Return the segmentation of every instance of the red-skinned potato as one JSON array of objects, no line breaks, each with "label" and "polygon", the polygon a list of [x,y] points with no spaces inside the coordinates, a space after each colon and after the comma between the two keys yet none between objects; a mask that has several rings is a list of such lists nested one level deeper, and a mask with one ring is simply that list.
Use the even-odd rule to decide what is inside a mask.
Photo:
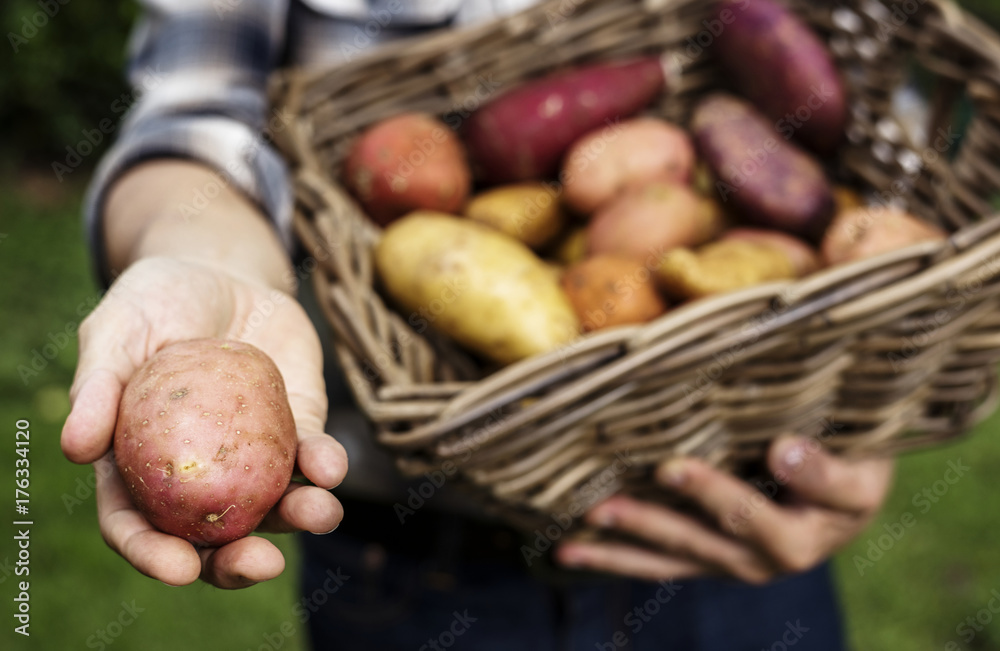
[{"label": "red-skinned potato", "polygon": [[668,308],[657,291],[650,270],[635,260],[611,255],[599,255],[570,266],[562,276],[562,285],[585,331],[592,331],[614,326],[647,322],[664,313]]},{"label": "red-skinned potato", "polygon": [[838,214],[826,233],[821,249],[824,260],[828,266],[867,258],[925,241],[942,240],[948,236],[942,229],[921,220],[898,208],[878,206],[871,206],[852,209]]},{"label": "red-skinned potato", "polygon": [[383,226],[412,211],[422,209],[454,213],[460,211],[471,191],[471,174],[463,146],[453,131],[442,122],[427,114],[406,113],[382,121],[369,128],[354,143],[344,164],[344,177],[347,186],[362,205],[367,215]]},{"label": "red-skinned potato", "polygon": [[797,277],[802,277],[817,271],[822,265],[818,252],[805,242],[782,232],[770,230],[745,228],[737,228],[724,232],[719,241],[732,240],[739,240],[768,245],[780,250],[786,255],[791,263]]},{"label": "red-skinned potato", "polygon": [[774,125],[743,100],[723,93],[715,93],[702,100],[694,110],[691,126],[699,152],[710,168],[716,180],[715,186],[723,205],[733,207],[736,214],[746,222],[765,228],[777,229],[818,244],[834,213],[834,200],[831,187],[822,168],[817,161],[793,143],[785,140],[775,129]]},{"label": "red-skinned potato", "polygon": [[262,351],[246,343],[213,339],[201,339],[176,343],[161,350],[136,371],[122,395],[114,439],[115,462],[136,506],[156,528],[200,546],[217,547],[250,534],[280,498],[289,484],[295,461],[297,442],[296,430],[281,374],[271,359]]},{"label": "red-skinned potato", "polygon": [[671,123],[660,119],[643,117],[600,128],[585,135],[573,145],[566,157],[560,178],[564,181],[565,202],[580,214],[591,214],[623,191],[640,186],[655,180],[678,183],[689,183],[694,162],[694,148],[686,132]]},{"label": "red-skinned potato", "polygon": [[716,4],[715,22],[720,30],[711,49],[739,91],[767,116],[786,139],[793,136],[818,153],[829,153],[843,140],[847,118],[847,102],[842,82],[829,51],[816,34],[794,14],[779,4],[770,0],[725,0]]},{"label": "red-skinned potato", "polygon": [[616,119],[631,116],[646,106],[665,87],[665,78],[659,57],[642,58],[584,66],[517,85],[478,110],[466,120],[462,133],[478,178],[489,184],[545,179],[555,175],[561,160],[574,141],[586,133]]},{"label": "red-skinned potato", "polygon": [[588,226],[588,250],[591,255],[607,253],[642,260],[651,257],[655,259],[666,251],[679,246],[694,246],[709,240],[717,234],[721,226],[721,214],[711,203],[698,196],[686,186],[677,184],[654,182],[625,194],[610,202],[595,215]]}]

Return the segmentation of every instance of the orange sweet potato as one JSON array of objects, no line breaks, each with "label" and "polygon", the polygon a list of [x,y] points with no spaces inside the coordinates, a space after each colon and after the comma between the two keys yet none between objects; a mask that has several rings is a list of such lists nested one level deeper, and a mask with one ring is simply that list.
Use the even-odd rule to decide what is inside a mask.
[{"label": "orange sweet potato", "polygon": [[608,255],[599,255],[573,265],[567,269],[562,278],[562,286],[586,332],[619,325],[647,322],[665,312],[667,307],[654,286],[650,269],[632,259]]}]

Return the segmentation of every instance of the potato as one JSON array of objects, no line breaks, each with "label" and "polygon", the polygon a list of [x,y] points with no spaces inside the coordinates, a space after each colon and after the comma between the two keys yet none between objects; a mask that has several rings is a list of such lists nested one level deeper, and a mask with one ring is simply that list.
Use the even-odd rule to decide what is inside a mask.
[{"label": "potato", "polygon": [[587,229],[583,227],[575,227],[565,231],[550,247],[549,255],[560,264],[568,266],[586,259],[587,253]]},{"label": "potato", "polygon": [[713,198],[717,196],[715,184],[716,182],[711,170],[703,160],[697,160],[692,170],[691,183],[692,189],[699,195]]},{"label": "potato", "polygon": [[843,84],[828,49],[815,33],[796,16],[779,4],[770,0],[727,0],[716,4],[715,22],[721,28],[711,49],[738,90],[763,112],[786,140],[793,136],[818,153],[828,154],[843,140],[847,121],[847,102]]},{"label": "potato", "polygon": [[854,190],[848,187],[840,185],[835,185],[832,190],[835,202],[835,215],[845,211],[861,207],[865,205],[864,201],[860,194]]},{"label": "potato", "polygon": [[658,284],[668,295],[681,299],[692,299],[743,288],[769,281],[794,278],[796,274],[791,261],[783,252],[772,245],[744,240],[724,240],[708,244],[696,251],[686,248],[674,249],[663,256],[655,273]]},{"label": "potato", "polygon": [[465,209],[464,214],[471,219],[494,228],[523,242],[533,248],[538,249],[550,242],[562,229],[567,221],[560,199],[561,189],[557,184],[537,182],[502,186],[482,193],[472,198]]},{"label": "potato", "polygon": [[479,109],[466,120],[462,134],[478,177],[490,185],[548,178],[556,174],[561,160],[569,148],[580,136],[611,121],[637,113],[662,91],[665,85],[664,72],[658,56],[596,64],[554,74],[519,85]]},{"label": "potato", "polygon": [[560,177],[564,184],[566,205],[583,214],[590,214],[623,192],[655,180],[678,183],[689,183],[694,162],[693,146],[686,132],[674,125],[661,119],[644,117],[630,120],[590,132],[574,143],[566,157]]},{"label": "potato", "polygon": [[429,115],[408,112],[377,123],[364,132],[354,143],[345,162],[344,175],[346,185],[360,202],[367,215],[382,226],[411,211],[421,209],[455,212],[461,209],[468,197],[471,185],[471,174],[463,146],[453,131],[442,122]]},{"label": "potato", "polygon": [[579,324],[554,272],[522,243],[498,231],[466,219],[434,212],[422,211],[410,214],[394,223],[386,230],[375,251],[375,266],[387,293],[406,310],[405,320],[420,333],[430,326],[470,349],[500,363],[509,363],[556,348],[574,339],[579,334]]},{"label": "potato", "polygon": [[699,151],[716,177],[716,188],[724,205],[731,205],[742,219],[758,226],[780,230],[803,238],[814,243],[819,241],[833,214],[834,202],[831,188],[820,165],[810,156],[791,142],[786,142],[768,121],[743,100],[720,92],[703,99],[695,109],[691,125]]},{"label": "potato", "polygon": [[244,342],[201,339],[176,343],[161,350],[136,371],[123,392],[114,438],[115,461],[135,505],[156,528],[200,546],[218,546],[250,534],[280,498],[290,482],[297,449],[296,431],[282,376],[272,360],[264,352]]},{"label": "potato", "polygon": [[871,206],[852,209],[839,214],[829,228],[822,244],[821,250],[825,263],[833,265],[863,259],[928,240],[943,240],[948,236],[942,229],[921,220],[900,209],[893,207]]},{"label": "potato", "polygon": [[732,240],[740,240],[773,246],[787,256],[794,269],[796,277],[802,277],[817,271],[822,265],[818,252],[803,241],[781,232],[761,229],[739,228],[725,231],[720,238],[721,241]]},{"label": "potato", "polygon": [[712,238],[719,230],[721,216],[710,203],[704,201],[684,185],[654,182],[630,192],[614,200],[595,215],[588,227],[588,252],[593,255],[605,253],[641,259],[655,259],[673,247],[698,245]]},{"label": "potato", "polygon": [[569,267],[563,275],[562,285],[585,331],[591,331],[614,326],[647,322],[664,313],[667,307],[654,286],[650,270],[634,259],[605,255],[599,255]]}]

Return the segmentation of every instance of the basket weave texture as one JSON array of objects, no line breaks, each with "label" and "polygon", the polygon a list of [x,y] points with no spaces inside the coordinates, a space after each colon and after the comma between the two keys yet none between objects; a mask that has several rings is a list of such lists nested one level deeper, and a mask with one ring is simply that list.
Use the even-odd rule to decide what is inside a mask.
[{"label": "basket weave texture", "polygon": [[[406,475],[443,467],[511,517],[561,513],[615,491],[666,500],[651,480],[652,468],[675,455],[697,455],[745,477],[760,471],[767,444],[782,433],[805,434],[846,455],[892,454],[949,440],[988,415],[997,403],[995,363],[1000,359],[1000,223],[990,206],[1000,186],[1000,39],[948,1],[797,3],[791,6],[828,42],[849,91],[851,117],[845,144],[827,164],[836,179],[946,228],[953,236],[818,273],[799,281],[772,283],[691,303],[644,325],[606,330],[583,337],[566,348],[497,370],[476,362],[424,325],[434,320],[395,311],[373,275],[372,248],[381,235],[339,183],[340,164],[356,135],[372,123],[405,111],[427,111],[456,126],[485,100],[530,78],[576,65],[652,53],[663,54],[670,88],[648,112],[685,124],[694,103],[707,92],[727,86],[711,57],[710,2],[697,0],[556,0],[491,24],[395,44],[335,69],[285,72],[273,84],[275,102],[294,118],[279,142],[296,171],[296,231],[317,264],[315,291],[335,335],[335,349],[358,403]],[[928,89],[929,118],[926,134],[912,134],[894,112],[893,93],[916,68]],[[956,107],[966,105],[972,112],[960,144],[954,138]]]}]

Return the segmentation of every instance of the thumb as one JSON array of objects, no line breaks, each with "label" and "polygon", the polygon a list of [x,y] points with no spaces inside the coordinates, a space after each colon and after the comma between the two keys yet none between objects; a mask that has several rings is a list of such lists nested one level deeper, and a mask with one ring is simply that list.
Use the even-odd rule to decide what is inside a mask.
[{"label": "thumb", "polygon": [[854,460],[836,456],[827,451],[817,439],[798,436],[787,436],[778,439],[771,447],[768,456],[768,465],[778,481],[785,484],[794,497],[801,501],[821,505],[834,510],[861,512],[877,508],[885,496],[891,481],[893,462],[889,459],[870,459]]},{"label": "thumb", "polygon": [[132,337],[123,338],[114,324],[104,323],[104,313],[95,312],[81,326],[79,333],[79,361],[70,394],[72,408],[62,429],[61,446],[66,457],[75,463],[92,463],[104,455],[111,446],[119,405],[125,385],[137,368],[137,364],[127,352],[124,342]]}]

